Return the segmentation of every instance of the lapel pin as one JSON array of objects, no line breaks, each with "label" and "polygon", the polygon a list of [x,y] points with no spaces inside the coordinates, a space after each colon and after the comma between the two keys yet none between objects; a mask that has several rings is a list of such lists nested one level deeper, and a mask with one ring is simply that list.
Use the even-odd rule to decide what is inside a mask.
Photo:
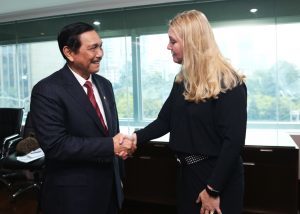
[{"label": "lapel pin", "polygon": [[104,98],[105,99],[106,99],[105,95]]}]

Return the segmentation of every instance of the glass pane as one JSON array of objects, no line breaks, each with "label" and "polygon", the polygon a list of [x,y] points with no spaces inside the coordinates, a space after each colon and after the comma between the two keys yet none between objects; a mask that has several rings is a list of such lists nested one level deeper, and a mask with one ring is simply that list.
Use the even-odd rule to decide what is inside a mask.
[{"label": "glass pane", "polygon": [[140,52],[141,74],[142,106],[142,110],[143,120],[152,120],[157,117],[159,111],[170,92],[175,76],[179,70],[179,65],[174,63],[172,59],[171,54],[169,50],[167,50],[168,38],[168,34],[159,34],[155,35],[150,35],[140,36]]},{"label": "glass pane", "polygon": [[[5,45],[0,47],[0,90],[0,106],[3,107],[13,107],[11,106],[21,107],[23,103],[20,103],[20,99],[22,99],[20,89],[20,79],[20,75],[16,66],[17,66],[17,57],[16,59],[17,54],[16,45]],[[21,58],[20,54],[17,55]]]},{"label": "glass pane", "polygon": [[277,78],[276,69],[276,48],[275,25],[236,25],[238,26],[225,27],[221,27],[214,29],[217,41],[224,56],[230,60],[236,68],[247,76],[248,98],[248,121],[277,121],[277,102],[276,98],[277,92],[276,84]]},{"label": "glass pane", "polygon": [[[37,82],[53,73],[58,70],[62,68],[65,63],[65,61],[61,55],[56,41],[49,41],[47,42],[38,42],[28,43],[30,60],[28,63],[29,68],[30,66],[30,70],[28,73],[28,87],[31,89]],[[29,102],[28,105],[24,106],[26,110],[30,111],[29,110]]]},{"label": "glass pane", "polygon": [[[299,128],[300,120],[300,56],[299,58],[300,45],[299,41],[300,35],[300,22],[296,22],[298,23],[280,24],[277,27],[277,40],[278,38],[277,47],[278,51],[277,58],[278,79],[279,97],[278,101],[279,115],[279,119],[281,122],[282,126],[287,126],[291,129]],[[300,20],[299,16],[297,20]]]},{"label": "glass pane", "polygon": [[103,38],[103,44],[104,56],[101,63],[100,74],[107,78],[112,82],[116,99],[119,119],[124,121],[124,120],[128,119],[132,120],[133,116],[133,98],[132,75],[132,64],[131,41],[131,37],[115,37],[113,38]]},{"label": "glass pane", "polygon": [[[300,117],[300,80],[300,61],[298,55],[300,48],[298,40],[300,33],[300,24],[298,23],[277,23],[272,24],[262,23],[255,23],[243,25],[236,24],[231,26],[218,27],[214,28],[215,35],[219,45],[223,53],[233,64],[237,68],[247,76],[246,82],[248,90],[248,121],[247,138],[246,143],[250,144],[252,143],[259,144],[260,141],[265,145],[276,142],[280,143],[280,145],[288,141],[280,139],[282,136],[286,136],[286,131],[298,132]],[[258,142],[255,136],[262,136]]]},{"label": "glass pane", "polygon": [[[278,119],[278,92],[276,62],[276,27],[274,24],[253,22],[249,24],[238,23],[234,25],[223,27],[214,28],[216,38],[224,56],[232,62],[233,66],[246,75],[246,82],[248,94],[247,108],[248,110],[248,116],[246,144],[249,145],[255,144],[272,145],[276,144],[278,137],[277,127]],[[257,140],[257,136],[259,136],[259,140]]]},{"label": "glass pane", "polygon": [[29,43],[28,45],[30,48],[30,78],[31,82],[30,83],[32,87],[40,80],[48,76],[63,67],[65,63],[65,61],[60,53],[58,45],[56,41],[49,41],[47,42],[39,42]]}]

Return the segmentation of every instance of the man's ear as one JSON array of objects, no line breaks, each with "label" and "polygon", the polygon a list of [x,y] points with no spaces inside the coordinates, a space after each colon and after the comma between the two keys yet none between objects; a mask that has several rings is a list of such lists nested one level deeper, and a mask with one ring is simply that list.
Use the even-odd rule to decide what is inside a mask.
[{"label": "man's ear", "polygon": [[66,57],[67,57],[70,62],[73,62],[74,58],[73,60],[73,55],[74,53],[73,52],[69,47],[65,46],[63,48],[63,52]]}]

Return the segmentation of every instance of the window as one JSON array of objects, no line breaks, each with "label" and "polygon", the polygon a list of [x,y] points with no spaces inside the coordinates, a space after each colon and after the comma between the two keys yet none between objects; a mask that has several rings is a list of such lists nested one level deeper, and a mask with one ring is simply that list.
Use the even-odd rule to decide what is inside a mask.
[{"label": "window", "polygon": [[1,88],[0,95],[0,107],[21,107],[25,106],[28,101],[29,91],[27,87],[28,83],[27,76],[29,70],[28,67],[30,65],[29,61],[28,50],[28,46],[22,44],[18,45],[6,45],[0,46],[0,90]]},{"label": "window", "polygon": [[131,41],[131,37],[114,37],[112,38],[103,38],[103,46],[104,56],[102,60],[99,74],[102,75],[111,81],[113,85],[118,112],[119,118],[123,123],[125,122],[132,121],[134,116],[133,107],[133,88],[132,84],[133,80],[132,75],[132,64]]},{"label": "window", "polygon": [[143,121],[151,121],[156,118],[160,109],[170,92],[175,76],[179,71],[180,68],[179,65],[174,63],[172,59],[171,52],[167,49],[167,45],[169,41],[167,34],[158,34],[154,35],[148,35],[140,36],[140,49],[141,93],[141,116]]},{"label": "window", "polygon": [[264,123],[265,127],[277,125],[282,128],[286,127],[290,128],[292,127],[296,128],[299,121],[300,92],[300,61],[296,59],[297,54],[300,49],[300,46],[296,38],[300,36],[300,23],[293,24],[239,25],[228,27],[219,27],[214,29],[216,38],[225,56],[231,60],[233,64],[247,76],[248,99],[248,123],[252,124],[259,123]]}]

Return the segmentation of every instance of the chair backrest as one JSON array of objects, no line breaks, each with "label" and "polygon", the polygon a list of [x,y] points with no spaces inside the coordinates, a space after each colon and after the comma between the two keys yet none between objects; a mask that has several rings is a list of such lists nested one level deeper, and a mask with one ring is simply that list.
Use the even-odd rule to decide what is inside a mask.
[{"label": "chair backrest", "polygon": [[23,113],[23,108],[0,108],[0,143],[2,143],[5,138],[11,135],[16,134],[20,134],[21,127],[22,123]]},{"label": "chair backrest", "polygon": [[8,156],[9,154],[9,150],[10,144],[14,143],[15,139],[16,140],[20,141],[22,138],[19,134],[13,134],[15,135],[11,135],[5,138],[4,137],[1,153],[1,159],[2,159]]}]

